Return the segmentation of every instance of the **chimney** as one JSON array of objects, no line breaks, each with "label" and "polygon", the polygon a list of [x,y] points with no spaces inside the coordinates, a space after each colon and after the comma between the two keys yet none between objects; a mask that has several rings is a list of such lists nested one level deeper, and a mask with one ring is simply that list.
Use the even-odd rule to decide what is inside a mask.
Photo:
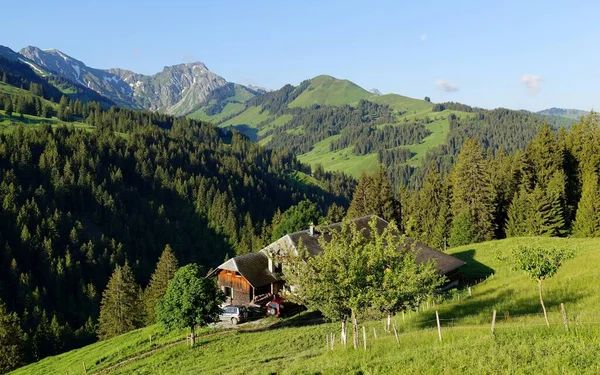
[{"label": "chimney", "polygon": [[312,222],[309,227],[309,233],[312,237],[314,234],[314,226]]}]

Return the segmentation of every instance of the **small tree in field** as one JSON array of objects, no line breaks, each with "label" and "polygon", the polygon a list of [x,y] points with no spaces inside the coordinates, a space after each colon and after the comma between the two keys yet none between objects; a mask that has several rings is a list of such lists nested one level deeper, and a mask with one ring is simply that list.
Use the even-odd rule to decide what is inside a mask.
[{"label": "small tree in field", "polygon": [[[345,333],[346,321],[350,316],[353,326],[353,342],[355,349],[358,345],[357,316],[369,310],[382,310],[392,311],[401,304],[401,300],[411,299],[418,293],[430,287],[420,273],[428,273],[436,269],[432,263],[416,267],[414,254],[408,247],[398,248],[406,239],[399,232],[395,224],[391,222],[380,235],[376,226],[377,222],[374,217],[369,224],[370,236],[357,229],[356,224],[344,222],[339,230],[333,230],[318,239],[324,252],[312,257],[300,243],[297,254],[292,253],[286,254],[284,275],[286,283],[293,287],[293,294],[290,298],[322,313],[329,320],[342,320],[342,339],[345,343]],[[423,288],[399,288],[403,277],[407,279],[418,280],[417,284],[424,283]],[[442,278],[437,277],[429,282],[437,285]],[[324,237],[330,237],[327,242]]]},{"label": "small tree in field", "polygon": [[538,288],[540,301],[543,311],[545,320],[548,327],[550,326],[546,310],[543,299],[542,288],[542,281],[555,275],[560,267],[566,260],[571,259],[574,255],[573,251],[562,249],[535,247],[523,246],[513,250],[514,268],[525,271],[531,277],[538,282]]},{"label": "small tree in field", "polygon": [[218,320],[221,312],[220,304],[225,300],[225,296],[217,287],[214,281],[205,278],[202,270],[197,264],[189,264],[179,269],[175,274],[174,278],[169,282],[166,293],[162,299],[158,301],[156,308],[156,320],[168,329],[191,328],[192,346],[195,342],[195,335],[194,331],[196,326],[204,326]]}]

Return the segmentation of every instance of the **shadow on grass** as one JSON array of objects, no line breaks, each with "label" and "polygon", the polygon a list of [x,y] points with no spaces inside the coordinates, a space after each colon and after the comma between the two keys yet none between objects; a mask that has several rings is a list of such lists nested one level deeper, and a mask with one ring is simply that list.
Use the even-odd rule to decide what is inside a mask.
[{"label": "shadow on grass", "polygon": [[460,268],[460,272],[471,283],[480,280],[484,279],[492,274],[496,271],[494,269],[485,265],[474,259],[476,251],[474,249],[470,249],[457,253],[451,255],[467,263]]},{"label": "shadow on grass", "polygon": [[267,331],[274,330],[282,328],[299,327],[317,325],[325,323],[323,316],[320,312],[316,311],[305,311],[292,317],[278,320],[278,321],[271,325],[255,329],[240,330],[239,333],[247,333]]},{"label": "shadow on grass", "polygon": [[[477,296],[476,298],[469,298],[454,304],[450,309],[440,313],[441,326],[457,324],[453,319],[462,319],[475,318],[475,320],[482,320],[480,323],[491,321],[492,313],[495,308],[498,312],[499,316],[503,315],[506,317],[516,317],[526,315],[540,314],[541,320],[542,309],[538,298],[514,298],[514,292],[511,289],[495,294],[495,290],[488,290],[485,294]],[[568,295],[548,295],[544,297],[544,301],[548,310],[557,310],[561,303],[570,304],[574,303],[586,297],[586,293],[572,293]],[[426,311],[421,313],[420,321],[413,323],[420,328],[431,328],[435,327],[435,310]],[[532,289],[536,287],[532,282]]]}]

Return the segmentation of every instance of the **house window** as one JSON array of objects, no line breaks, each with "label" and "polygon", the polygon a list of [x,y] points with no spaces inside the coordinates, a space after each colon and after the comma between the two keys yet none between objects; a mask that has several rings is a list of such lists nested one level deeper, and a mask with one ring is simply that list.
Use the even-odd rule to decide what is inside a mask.
[{"label": "house window", "polygon": [[233,289],[229,287],[224,287],[224,290],[223,290],[226,297],[233,297]]}]

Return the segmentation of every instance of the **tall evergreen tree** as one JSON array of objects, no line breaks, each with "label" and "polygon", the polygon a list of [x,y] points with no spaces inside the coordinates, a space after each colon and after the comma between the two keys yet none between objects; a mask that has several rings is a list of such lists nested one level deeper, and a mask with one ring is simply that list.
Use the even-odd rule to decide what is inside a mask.
[{"label": "tall evergreen tree", "polygon": [[[459,227],[463,227],[467,223],[472,223],[474,227],[471,241],[478,242],[492,239],[494,235],[494,208],[495,192],[490,179],[490,173],[488,169],[488,164],[484,158],[481,145],[473,139],[468,139],[464,144],[452,173],[452,211],[454,219],[452,234],[456,237],[459,233]],[[465,241],[466,237],[461,235],[460,241],[456,239],[450,241],[455,244]]]},{"label": "tall evergreen tree", "polygon": [[127,261],[124,266],[117,266],[112,275],[102,296],[98,332],[100,338],[105,339],[119,335],[141,326],[141,311],[139,291],[139,287],[135,282],[133,273]]},{"label": "tall evergreen tree", "polygon": [[391,184],[384,168],[381,165],[377,172],[372,175],[363,173],[360,178],[346,216],[350,219],[370,215],[377,215],[388,221],[395,221],[399,226],[401,223],[401,209],[400,202],[395,198]]},{"label": "tall evergreen tree", "polygon": [[507,232],[509,236],[537,235],[548,236],[558,236],[566,233],[567,221],[569,216],[566,195],[566,185],[567,177],[564,170],[564,146],[558,141],[548,125],[544,125],[536,137],[527,147],[521,164],[519,196],[515,197],[508,211]]},{"label": "tall evergreen tree", "polygon": [[21,328],[19,316],[15,313],[9,312],[5,304],[0,301],[0,374],[6,373],[26,363],[25,342],[25,335]]},{"label": "tall evergreen tree", "polygon": [[600,237],[600,189],[599,178],[597,174],[589,171],[584,177],[583,182],[582,194],[577,208],[576,219],[574,223],[573,234],[578,237]]},{"label": "tall evergreen tree", "polygon": [[417,213],[416,219],[419,232],[417,239],[426,244],[434,246],[434,242],[443,242],[443,240],[435,241],[436,231],[442,229],[438,225],[440,212],[445,199],[444,195],[445,191],[441,177],[434,169],[429,169],[425,177],[425,180],[419,194]]},{"label": "tall evergreen tree", "polygon": [[156,319],[155,314],[155,308],[157,301],[161,299],[165,294],[167,290],[169,281],[173,278],[178,268],[178,261],[169,244],[167,244],[156,266],[154,273],[152,274],[150,282],[145,291],[144,295],[145,317],[146,324],[150,324],[154,323]]}]

